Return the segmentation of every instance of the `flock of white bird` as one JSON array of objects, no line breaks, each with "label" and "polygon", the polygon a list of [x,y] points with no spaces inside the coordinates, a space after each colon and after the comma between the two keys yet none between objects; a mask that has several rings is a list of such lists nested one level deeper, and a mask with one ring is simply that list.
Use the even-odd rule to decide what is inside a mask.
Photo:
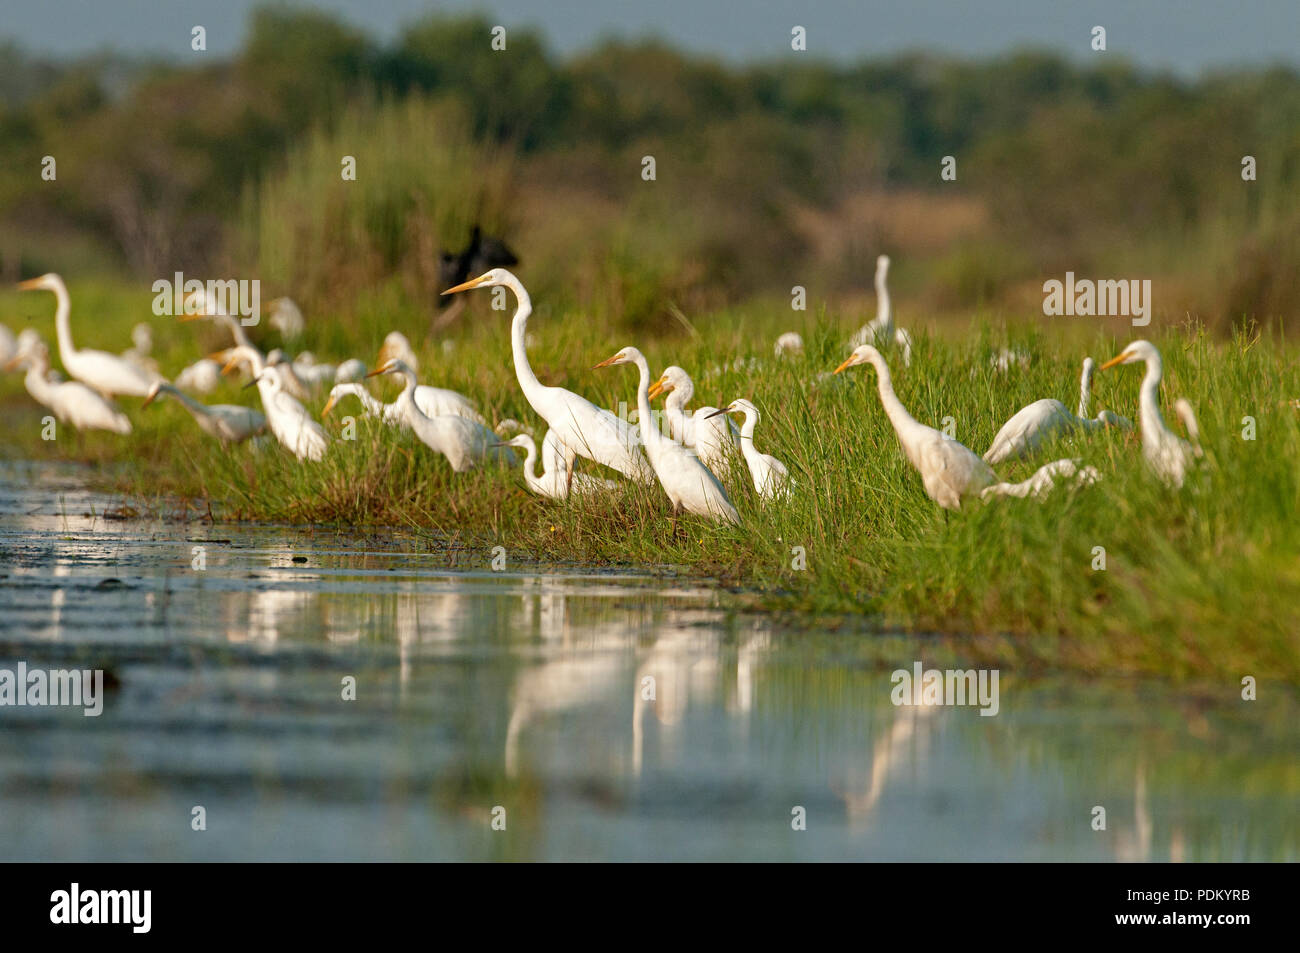
[{"label": "flock of white bird", "polygon": [[[116,396],[143,397],[145,406],[165,395],[178,401],[206,433],[226,443],[240,443],[267,431],[299,460],[320,461],[332,438],[302,403],[330,384],[322,418],[348,396],[388,426],[409,428],[420,441],[444,456],[455,473],[489,462],[515,463],[520,449],[527,489],[552,499],[616,489],[617,481],[575,472],[576,458],[583,457],[644,485],[657,481],[672,503],[674,517],[682,512],[737,524],[741,518],[720,478],[738,451],[761,501],[771,501],[798,490],[785,464],[754,446],[760,411],[746,398],[724,406],[686,409],[693,397],[693,381],[683,368],[671,365],[655,380],[643,353],[627,346],[596,366],[633,365],[637,371],[637,426],[569,390],[542,384],[526,355],[531,299],[516,275],[499,267],[443,293],[504,286],[518,301],[510,329],[514,366],[522,394],[547,427],[540,454],[531,433],[516,421],[503,421],[492,431],[471,400],[459,392],[418,384],[416,355],[404,335],[394,331],[385,338],[374,371],[355,358],[336,365],[318,363],[306,351],[290,361],[280,348],[264,354],[249,339],[239,319],[215,309],[199,295],[188,300],[183,320],[208,319],[229,329],[233,345],[184,369],[172,384],[163,378],[150,358],[151,338],[148,325],[136,325],[132,347],[120,355],[74,347],[68,292],[59,275],[51,274],[20,283],[20,290],[50,290],[56,297],[55,323],[59,355],[70,381],[51,370],[48,347],[32,328],[15,337],[0,325],[0,360],[7,369],[25,369],[25,386],[33,399],[76,428],[131,432],[131,420],[113,403]],[[912,467],[919,472],[927,495],[942,507],[956,510],[969,497],[1045,496],[1059,480],[1087,484],[1101,478],[1097,470],[1070,459],[1054,460],[1020,483],[999,482],[991,465],[1030,455],[1052,438],[1107,427],[1132,429],[1132,422],[1109,411],[1088,417],[1094,361],[1084,358],[1077,414],[1055,399],[1038,400],[1022,409],[1003,426],[982,458],[957,440],[916,420],[897,398],[881,347],[894,350],[905,365],[911,365],[911,335],[894,325],[887,285],[889,258],[881,254],[876,268],[877,316],[852,337],[852,353],[833,373],[864,363],[875,367],[880,402]],[[1194,444],[1175,435],[1164,423],[1158,400],[1162,370],[1161,355],[1151,343],[1139,339],[1101,367],[1142,361],[1147,366],[1138,401],[1144,457],[1158,478],[1178,488],[1201,453],[1196,419],[1185,399],[1174,404]],[[241,367],[259,391],[263,412],[242,405],[206,405],[186,392],[207,393]],[[303,331],[302,312],[287,298],[271,304],[270,323],[289,341]],[[385,405],[365,388],[364,379],[392,374],[405,383],[395,402]],[[777,355],[802,351],[803,341],[793,332],[780,336]],[[663,394],[669,434],[662,433],[649,402]],[[1003,352],[1007,368],[1019,359],[1011,352]]]}]

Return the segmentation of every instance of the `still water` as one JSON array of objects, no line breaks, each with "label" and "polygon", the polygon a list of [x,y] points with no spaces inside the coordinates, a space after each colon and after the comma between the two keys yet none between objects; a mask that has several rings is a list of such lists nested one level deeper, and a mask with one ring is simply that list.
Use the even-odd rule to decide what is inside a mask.
[{"label": "still water", "polygon": [[[104,518],[123,501],[84,491],[76,471],[10,465],[0,469],[0,668],[105,668],[111,685],[99,717],[85,717],[79,708],[0,707],[0,860],[813,860],[1296,860],[1300,765],[1300,699],[1272,684],[1249,704],[1233,692],[1072,676],[1031,680],[1001,671],[999,713],[985,718],[976,707],[893,706],[890,673],[924,659],[924,649],[884,652],[874,636],[777,627],[764,615],[729,609],[726,594],[696,581],[637,574],[490,566],[489,553],[447,553],[412,535],[357,536],[289,528],[210,526],[198,521]],[[1096,807],[1105,808],[1106,830],[1093,830]]]}]

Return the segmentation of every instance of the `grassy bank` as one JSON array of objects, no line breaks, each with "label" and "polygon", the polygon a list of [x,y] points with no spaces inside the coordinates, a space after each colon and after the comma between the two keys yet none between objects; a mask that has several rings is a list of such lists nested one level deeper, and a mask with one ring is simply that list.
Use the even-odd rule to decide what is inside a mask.
[{"label": "grassy bank", "polygon": [[[1198,412],[1207,460],[1183,492],[1170,492],[1148,476],[1135,435],[1107,432],[1046,448],[1030,462],[996,467],[1003,479],[1021,480],[1046,461],[1069,454],[1097,467],[1105,478],[1094,487],[1056,493],[1046,503],[1009,499],[947,515],[926,497],[880,408],[870,368],[818,379],[847,355],[844,339],[862,318],[755,305],[698,319],[673,338],[634,341],[582,314],[557,314],[541,302],[531,324],[533,366],[543,381],[573,388],[606,407],[634,401],[634,370],[589,368],[627,343],[642,347],[656,372],[669,362],[683,365],[696,379],[697,405],[748,396],[764,411],[756,443],[788,464],[799,486],[785,505],[760,506],[742,470],[726,476],[744,526],[728,529],[686,517],[674,539],[664,494],[628,485],[609,497],[560,503],[529,496],[516,469],[457,475],[412,437],[360,419],[354,441],[336,440],[322,464],[300,464],[276,447],[224,449],[203,435],[178,405],[168,402],[141,411],[138,400],[122,401],[137,428],[131,436],[62,433],[53,443],[40,440],[41,411],[27,397],[17,374],[0,381],[8,457],[115,461],[113,486],[143,501],[178,496],[209,502],[218,519],[408,527],[467,546],[465,560],[487,566],[492,546],[543,561],[683,567],[746,590],[743,601],[833,627],[864,616],[883,628],[964,633],[963,654],[978,662],[1224,680],[1226,694],[1244,674],[1264,680],[1300,678],[1300,519],[1300,414],[1288,401],[1300,396],[1300,349],[1278,338],[1213,340],[1192,329],[1146,330],[1165,355],[1164,407],[1186,395]],[[913,365],[893,368],[899,396],[917,418],[933,425],[952,416],[957,439],[981,453],[1005,420],[1029,401],[1054,396],[1074,408],[1082,357],[1109,358],[1131,337],[1126,324],[1069,318],[1047,327],[991,315],[965,330],[930,331],[902,314],[917,340]],[[508,315],[490,310],[482,294],[445,343],[425,340],[421,322],[396,293],[378,292],[348,315],[309,315],[308,346],[324,359],[355,355],[371,361],[384,332],[399,327],[420,344],[422,381],[456,388],[473,397],[492,421],[511,416],[544,430],[515,384],[508,346]],[[217,330],[152,318],[146,289],[72,284],[73,322],[81,345],[122,350],[135,320],[150,320],[165,374],[225,342]],[[1121,367],[1096,375],[1092,413],[1106,407],[1135,419],[1141,368]],[[11,329],[30,323],[53,341],[52,296],[4,294],[0,306]],[[799,358],[775,360],[770,347],[779,330],[801,330],[808,348]],[[991,354],[1008,344],[1032,355],[1030,367],[999,374],[990,365]],[[205,401],[257,403],[256,392],[231,383]],[[1242,439],[1246,416],[1255,418],[1256,440]],[[1105,549],[1105,570],[1095,570],[1096,546]],[[796,569],[796,546],[806,554],[806,569]],[[349,400],[332,417],[359,412]]]}]

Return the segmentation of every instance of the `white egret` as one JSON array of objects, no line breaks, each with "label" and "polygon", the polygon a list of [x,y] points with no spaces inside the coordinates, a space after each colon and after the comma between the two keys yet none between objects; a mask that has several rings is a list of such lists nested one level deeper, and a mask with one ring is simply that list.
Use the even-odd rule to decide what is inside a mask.
[{"label": "white egret", "polygon": [[[487,422],[471,399],[454,390],[421,384],[416,387],[414,398],[417,407],[430,417],[447,416],[461,416],[485,426]],[[407,357],[415,357],[410,344],[401,332],[391,332],[385,339],[376,360],[376,367],[381,367],[392,360],[399,360],[415,373],[416,365],[408,362]]]},{"label": "white egret", "polygon": [[389,359],[399,359],[418,374],[419,366],[418,358],[408,338],[399,331],[391,331],[386,336],[381,347],[378,363],[382,364]]},{"label": "white egret", "polygon": [[781,357],[787,355],[798,355],[804,353],[804,342],[801,335],[796,332],[785,332],[779,336],[774,346],[774,356]]},{"label": "white egret", "polygon": [[163,379],[159,372],[157,363],[151,356],[153,346],[152,331],[148,324],[141,322],[133,326],[131,334],[133,346],[122,352],[121,357],[137,367],[156,381]]},{"label": "white egret", "polygon": [[586,474],[573,474],[570,480],[571,461],[560,441],[549,429],[543,440],[541,459],[544,471],[539,475],[534,471],[538,453],[534,439],[529,433],[521,433],[506,441],[504,445],[521,449],[526,453],[523,465],[525,482],[529,490],[539,495],[554,499],[565,499],[572,494],[581,495],[618,489],[618,482]]},{"label": "white egret", "polygon": [[1139,407],[1143,453],[1148,464],[1161,480],[1172,488],[1181,488],[1187,471],[1203,453],[1200,444],[1198,425],[1190,404],[1181,398],[1175,402],[1175,411],[1183,422],[1193,443],[1184,440],[1167,428],[1159,408],[1159,391],[1162,375],[1162,358],[1156,347],[1146,340],[1138,340],[1131,343],[1117,356],[1101,366],[1102,371],[1119,364],[1145,362],[1146,370],[1140,389]]},{"label": "white egret", "polygon": [[650,388],[649,395],[651,399],[667,392],[665,411],[673,438],[687,447],[694,449],[702,462],[715,473],[724,472],[729,465],[730,455],[736,448],[739,432],[729,418],[714,419],[719,409],[711,406],[698,407],[694,412],[685,410],[685,406],[693,397],[693,382],[685,370],[673,364],[665,369],[660,377]]},{"label": "white egret", "polygon": [[177,387],[164,381],[156,381],[141,407],[146,407],[163,394],[171,395],[186,409],[205,432],[226,443],[239,443],[260,433],[266,428],[267,420],[263,414],[251,408],[238,405],[206,405],[191,398]]},{"label": "white egret", "polygon": [[218,386],[221,373],[221,365],[207,356],[186,367],[176,376],[175,385],[183,389],[203,394],[209,393]]},{"label": "white egret", "polygon": [[640,434],[650,465],[673,505],[674,515],[683,510],[693,514],[740,524],[739,516],[720,481],[700,460],[698,456],[662,433],[654,424],[649,401],[650,373],[647,361],[636,347],[626,347],[596,366],[601,367],[624,364],[634,364],[639,372],[637,395]]},{"label": "white egret", "polygon": [[754,445],[755,428],[760,419],[759,411],[749,399],[739,398],[709,416],[737,413],[743,415],[743,423],[740,429],[741,450],[750,472],[756,490],[762,498],[770,500],[785,492],[790,486],[789,471],[785,464],[773,456],[759,452]]},{"label": "white egret", "polygon": [[93,389],[80,382],[57,382],[49,379],[49,352],[44,342],[38,340],[19,350],[6,366],[6,370],[26,367],[24,383],[29,394],[39,403],[52,411],[57,419],[78,429],[102,429],[126,435],[132,432],[131,421],[112,402]]},{"label": "white egret", "polygon": [[295,398],[284,391],[282,377],[264,361],[260,353],[253,347],[237,346],[224,352],[228,359],[223,373],[230,372],[238,363],[245,362],[250,365],[253,377],[249,385],[256,384],[261,397],[268,427],[280,443],[300,460],[310,459],[317,462],[323,457],[329,443],[329,437],[320,424],[310,417],[304,406]]},{"label": "white egret", "polygon": [[7,326],[0,324],[0,365],[5,365],[19,355],[17,338]]},{"label": "white egret", "polygon": [[109,399],[112,395],[146,396],[153,382],[149,375],[120,356],[97,350],[76,349],[72,341],[70,319],[70,298],[63,280],[58,274],[51,273],[23,282],[18,285],[19,290],[50,290],[56,295],[56,328],[60,358],[68,373]]},{"label": "white egret", "polygon": [[423,443],[445,456],[454,472],[463,472],[473,468],[486,459],[514,463],[516,458],[512,451],[500,445],[498,436],[482,424],[463,416],[449,415],[430,417],[419,408],[414,398],[417,382],[415,372],[398,359],[391,359],[366,376],[372,377],[390,373],[400,375],[406,383],[396,402],[406,423]]},{"label": "white egret", "polygon": [[518,303],[512,322],[511,335],[514,362],[517,378],[527,400],[537,414],[545,420],[562,444],[577,454],[618,471],[630,478],[644,482],[653,478],[645,455],[637,445],[636,431],[626,422],[569,390],[543,385],[532,370],[526,350],[527,322],[532,309],[530,297],[517,277],[503,268],[495,268],[476,278],[446,290],[444,295],[476,288],[503,286],[514,292]]},{"label": "white egret", "polygon": [[873,364],[877,372],[879,398],[911,465],[921,474],[927,495],[942,507],[949,509],[959,509],[963,497],[979,494],[982,489],[995,481],[994,473],[984,461],[968,448],[931,427],[922,424],[910,415],[894,392],[888,367],[879,351],[871,345],[861,345],[835,370],[837,374],[852,366],[865,363]]},{"label": "white egret", "polygon": [[300,336],[305,328],[305,322],[301,311],[295,302],[287,297],[281,297],[270,302],[269,306],[270,312],[269,323],[272,328],[278,331],[285,340],[291,340]]},{"label": "white egret", "polygon": [[391,426],[404,425],[402,410],[397,403],[385,404],[368,391],[362,383],[349,382],[335,385],[330,391],[329,398],[321,413],[322,418],[328,415],[335,406],[346,396],[354,396],[360,401],[366,413],[380,418],[384,424]]},{"label": "white egret", "polygon": [[236,346],[248,347],[261,352],[252,342],[245,330],[241,319],[210,306],[202,292],[196,291],[185,298],[184,313],[178,317],[179,321],[188,322],[206,319],[214,321],[229,330]]},{"label": "white egret", "polygon": [[896,344],[900,349],[902,359],[905,366],[910,366],[912,343],[910,336],[905,330],[895,328],[887,282],[887,277],[890,261],[888,255],[878,255],[875,276],[875,287],[878,303],[876,317],[857,331],[850,340],[850,346],[855,347],[864,344]]},{"label": "white egret", "polygon": [[364,362],[356,358],[350,358],[343,361],[337,366],[334,376],[334,384],[340,384],[356,382],[364,379],[369,370]]},{"label": "white egret", "polygon": [[987,501],[997,496],[1012,496],[1021,498],[1032,495],[1036,499],[1042,499],[1051,491],[1057,479],[1073,477],[1078,485],[1089,485],[1101,479],[1101,475],[1095,467],[1089,466],[1079,469],[1077,460],[1061,459],[1047,464],[1040,468],[1029,478],[1019,483],[999,482],[986,487],[981,492],[981,499]]},{"label": "white egret", "polygon": [[1108,410],[1103,410],[1095,419],[1087,417],[1094,363],[1091,357],[1084,358],[1080,384],[1080,397],[1077,414],[1071,414],[1061,401],[1054,399],[1043,399],[1027,405],[1010,418],[998,432],[983,459],[990,464],[997,464],[1005,460],[1030,454],[1050,438],[1075,429],[1091,432],[1109,425],[1127,429],[1132,429],[1132,422]]}]

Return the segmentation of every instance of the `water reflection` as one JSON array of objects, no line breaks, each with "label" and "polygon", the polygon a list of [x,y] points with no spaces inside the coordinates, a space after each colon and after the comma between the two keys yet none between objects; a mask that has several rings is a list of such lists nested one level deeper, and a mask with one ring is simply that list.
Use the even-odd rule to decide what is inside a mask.
[{"label": "water reflection", "polygon": [[[122,683],[99,720],[51,709],[0,709],[1,844],[9,858],[630,859],[998,859],[1193,860],[1296,859],[1297,700],[1277,689],[1251,706],[1188,697],[1171,687],[1092,679],[1020,680],[1003,671],[1001,714],[986,719],[975,708],[891,705],[889,672],[915,659],[886,656],[871,635],[782,630],[760,615],[733,613],[715,590],[628,574],[520,571],[448,570],[449,556],[420,538],[104,520],[110,502],[58,482],[0,474],[0,663],[109,665]],[[192,804],[207,806],[214,837],[183,837]],[[494,806],[507,809],[507,831],[489,827]],[[345,701],[339,686],[347,675],[356,678],[356,701]],[[206,570],[192,569],[193,546],[205,547]],[[1107,830],[1092,830],[1096,805],[1107,810]],[[806,811],[807,830],[791,827],[795,808]]]}]

